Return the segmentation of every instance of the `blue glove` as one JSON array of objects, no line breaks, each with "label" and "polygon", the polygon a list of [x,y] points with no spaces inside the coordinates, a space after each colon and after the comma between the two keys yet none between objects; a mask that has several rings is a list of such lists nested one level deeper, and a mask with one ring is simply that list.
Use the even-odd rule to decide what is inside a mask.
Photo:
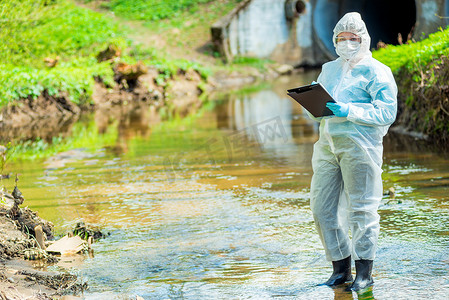
[{"label": "blue glove", "polygon": [[335,116],[340,117],[347,117],[349,113],[349,105],[345,103],[338,103],[328,102],[326,105],[326,107],[330,109],[334,114]]}]

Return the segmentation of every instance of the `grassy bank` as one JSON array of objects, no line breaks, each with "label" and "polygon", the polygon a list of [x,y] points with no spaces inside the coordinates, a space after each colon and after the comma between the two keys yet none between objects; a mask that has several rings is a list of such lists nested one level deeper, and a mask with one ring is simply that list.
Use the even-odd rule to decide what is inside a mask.
[{"label": "grassy bank", "polygon": [[165,79],[174,75],[180,70],[195,69],[205,78],[209,75],[210,71],[199,64],[185,59],[172,59],[150,47],[135,47],[129,36],[130,29],[122,25],[117,21],[102,14],[79,6],[69,0],[42,0],[38,1],[26,0],[14,0],[0,2],[0,21],[2,25],[0,37],[3,41],[0,45],[0,107],[24,98],[36,98],[46,89],[51,96],[65,91],[71,101],[77,104],[90,103],[95,76],[101,78],[106,85],[114,85],[113,72],[110,62],[98,62],[97,55],[109,45],[114,45],[122,50],[121,61],[131,64],[141,60],[148,65],[153,66],[159,70],[160,75],[158,79],[161,83]]},{"label": "grassy bank", "polygon": [[244,0],[220,0],[216,1],[206,0],[170,0],[164,1],[127,0],[93,1],[87,0],[83,1],[94,9],[112,12],[121,20],[129,21],[139,25],[136,31],[134,38],[143,44],[150,45],[160,52],[166,53],[172,57],[179,57],[198,62],[208,67],[212,73],[221,72],[231,72],[236,71],[242,74],[250,73],[250,69],[261,71],[266,71],[268,66],[274,62],[266,59],[239,57],[229,64],[224,62],[219,53],[214,50],[211,41],[210,26],[233,9]]},{"label": "grassy bank", "polygon": [[389,46],[373,53],[374,57],[380,60],[391,68],[397,80],[399,92],[398,117],[396,124],[401,126],[410,131],[416,131],[428,136],[435,143],[445,146],[449,143],[449,66],[449,28],[430,35],[422,41],[412,42],[398,46]]},{"label": "grassy bank", "polygon": [[[17,107],[26,107],[41,100],[41,94],[45,97],[62,95],[77,105],[84,106],[91,104],[95,80],[100,79],[111,92],[119,85],[114,81],[113,65],[118,61],[98,62],[97,55],[111,45],[121,50],[120,61],[131,65],[140,61],[156,70],[158,75],[154,79],[156,85],[164,90],[172,85],[184,73],[192,69],[199,73],[203,81],[197,87],[203,91],[208,77],[214,72],[245,74],[249,67],[261,71],[269,61],[245,58],[237,59],[233,65],[225,65],[212,51],[210,43],[210,25],[231,10],[240,0],[231,0],[209,1],[204,0],[162,1],[123,1],[22,0],[13,0],[0,2],[0,21],[2,25],[0,51],[0,126],[4,120],[15,120],[10,114]],[[58,135],[51,141],[46,137],[27,142],[19,137],[15,140],[0,140],[1,145],[12,141],[11,152],[11,160],[20,159],[39,159],[74,147],[87,148],[97,144],[104,145],[112,141],[114,134],[109,133],[104,136],[97,133],[92,136],[83,131],[84,127],[75,125],[72,131],[73,138],[64,138]],[[165,111],[171,106],[169,93],[163,93],[165,106],[161,111]],[[152,44],[155,38],[168,43],[162,48]],[[136,32],[132,22],[136,22],[145,29],[141,32]],[[153,39],[149,41],[142,41],[153,33]],[[182,53],[171,53],[166,49],[174,49]],[[107,12],[113,12],[120,17],[112,16]],[[16,120],[17,124],[27,125]],[[35,110],[30,106],[29,111]]]},{"label": "grassy bank", "polygon": [[[2,25],[0,51],[0,107],[27,98],[36,98],[45,90],[51,96],[64,92],[72,102],[80,105],[90,103],[95,78],[100,78],[108,86],[114,85],[113,72],[110,62],[98,62],[97,55],[111,44],[121,49],[120,61],[133,64],[140,60],[146,65],[157,69],[159,74],[156,82],[164,87],[168,79],[173,79],[180,71],[195,70],[206,80],[212,73],[219,72],[229,73],[235,71],[243,75],[265,70],[270,61],[258,59],[240,58],[231,65],[225,65],[213,50],[210,40],[210,25],[234,8],[241,0],[183,0],[155,1],[133,0],[92,1],[86,0],[75,1],[70,0],[14,0],[0,2],[0,21]],[[143,26],[145,30],[137,32],[136,27]],[[106,13],[113,12],[115,16]]]},{"label": "grassy bank", "polygon": [[[124,47],[129,43],[118,34],[119,30],[118,25],[105,18],[101,15],[79,7],[68,1],[59,0],[53,1],[26,1],[13,0],[0,3],[0,19],[2,23],[0,51],[0,106],[28,97],[37,97],[45,88],[51,94],[62,92],[67,92],[72,101],[81,104],[89,100],[94,81],[94,76],[100,76],[107,82],[112,82],[113,73],[108,63],[98,63],[95,57],[97,53],[112,43]],[[57,64],[53,67],[49,67],[53,63]]]},{"label": "grassy bank", "polygon": [[[169,50],[182,50],[182,52],[173,54],[181,54],[185,57],[210,61],[214,56],[217,57],[219,53],[214,53],[210,41],[210,27],[213,23],[233,9],[241,0],[221,0],[217,1],[205,0],[157,0],[153,1],[137,0],[112,0],[110,1],[103,1],[100,6],[112,12],[116,15],[125,19],[141,21],[159,41],[154,41],[160,43],[160,47]],[[204,57],[199,57],[202,53]]]},{"label": "grassy bank", "polygon": [[395,46],[391,45],[374,52],[372,56],[389,66],[394,74],[398,75],[402,70],[406,70],[414,75],[413,80],[419,83],[422,79],[421,72],[438,63],[442,56],[447,56],[449,53],[449,28],[430,34],[428,38],[427,38],[417,42],[410,41],[406,44]]}]

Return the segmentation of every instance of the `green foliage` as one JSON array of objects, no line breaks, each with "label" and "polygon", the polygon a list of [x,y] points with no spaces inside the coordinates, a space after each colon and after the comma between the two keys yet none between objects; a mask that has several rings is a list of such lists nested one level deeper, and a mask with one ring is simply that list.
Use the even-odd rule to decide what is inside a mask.
[{"label": "green foliage", "polygon": [[171,60],[164,58],[158,58],[148,63],[158,69],[160,74],[166,79],[167,78],[172,77],[178,73],[178,71],[182,71],[186,72],[190,69],[197,71],[201,75],[203,79],[207,79],[211,73],[210,69],[199,64],[198,63],[183,59],[171,59]]},{"label": "green foliage", "polygon": [[140,20],[155,21],[168,18],[179,15],[182,12],[186,10],[194,11],[198,9],[198,4],[212,2],[212,0],[155,0],[151,1],[143,0],[112,0],[108,3],[104,5],[118,15],[122,16],[129,19]]},{"label": "green foliage", "polygon": [[[441,30],[435,33],[429,35],[429,37],[417,42],[408,42],[407,44],[396,46],[390,45],[373,53],[373,57],[377,59],[390,67],[393,73],[397,73],[401,68],[404,68],[411,73],[419,72],[426,66],[434,60],[444,55],[449,55],[449,27],[444,30]],[[414,75],[414,81],[420,81],[420,75]]]},{"label": "green foliage", "polygon": [[44,67],[43,58],[47,56],[54,57],[58,55],[63,60],[72,56],[87,55],[103,48],[107,44],[112,42],[126,45],[124,39],[116,38],[119,29],[118,24],[98,13],[79,7],[68,1],[50,1],[15,0],[11,1],[2,1],[0,5],[0,20],[2,24],[0,35],[1,42],[0,47],[0,61],[14,64],[27,65],[37,67]]},{"label": "green foliage", "polygon": [[[0,37],[3,42],[0,45],[0,107],[19,99],[28,97],[36,98],[46,89],[51,96],[66,91],[74,103],[81,104],[89,100],[94,84],[94,77],[98,76],[108,85],[113,86],[113,73],[108,63],[96,63],[95,55],[112,43],[122,50],[132,45],[126,38],[127,33],[118,23],[96,12],[78,6],[67,0],[12,0],[0,2]],[[122,57],[125,62],[134,63],[139,59],[160,69],[159,83],[164,84],[168,78],[173,78],[179,71],[196,70],[205,80],[211,71],[197,63],[186,60],[169,60],[152,48],[141,48],[132,49],[128,56],[125,52]],[[208,1],[149,1],[111,1],[110,6],[129,9],[131,14],[139,7],[144,7],[150,12],[157,13],[154,7],[160,8],[159,18],[163,10],[170,14],[195,7],[200,3],[204,3]],[[59,56],[59,61],[55,68],[48,68],[44,61],[46,57],[53,59]]]},{"label": "green foliage", "polygon": [[409,94],[411,95],[408,95],[405,102],[407,106],[411,106],[413,103],[413,99],[414,101],[413,95]]},{"label": "green foliage", "polygon": [[265,71],[266,69],[266,65],[270,63],[273,63],[273,61],[266,59],[264,59],[253,57],[238,56],[233,59],[232,64],[249,66],[252,67],[259,69],[261,71]]},{"label": "green foliage", "polygon": [[56,67],[51,69],[41,68],[34,68],[27,66],[20,66],[8,64],[0,65],[0,106],[6,105],[9,102],[23,98],[31,97],[35,98],[39,96],[43,90],[47,90],[50,95],[55,95],[61,92],[67,92],[71,101],[78,104],[84,104],[90,97],[94,83],[94,76],[99,76],[108,84],[112,84],[113,80],[113,71],[107,63],[98,64],[95,58],[82,58],[62,63]]},{"label": "green foliage", "polygon": [[[79,104],[88,101],[92,92],[94,81],[94,76],[99,76],[106,82],[112,84],[112,69],[105,63],[97,63],[95,55],[107,45],[112,43],[122,47],[128,44],[124,38],[118,37],[119,26],[111,20],[98,13],[79,7],[68,1],[62,0],[12,0],[0,2],[0,20],[2,27],[0,31],[0,84],[0,107],[21,98],[31,97],[36,98],[46,89],[51,96],[60,92],[67,92],[72,101]],[[55,59],[59,55],[59,60],[55,68],[50,68],[45,65],[44,58]]]},{"label": "green foliage", "polygon": [[185,59],[172,59],[162,55],[154,49],[148,48],[136,47],[131,50],[128,57],[124,58],[125,61],[130,64],[133,64],[140,60],[144,62],[146,65],[155,67],[159,71],[159,75],[156,79],[158,85],[164,85],[168,79],[174,78],[180,71],[185,72],[191,69],[197,71],[201,76],[203,80],[207,80],[207,79],[212,73],[211,69],[196,62]]}]

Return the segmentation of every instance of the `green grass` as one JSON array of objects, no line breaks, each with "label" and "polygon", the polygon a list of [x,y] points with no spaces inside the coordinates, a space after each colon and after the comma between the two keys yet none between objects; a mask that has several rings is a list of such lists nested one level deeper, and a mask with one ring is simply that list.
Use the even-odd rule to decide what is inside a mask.
[{"label": "green grass", "polygon": [[427,38],[417,42],[410,42],[404,45],[398,46],[389,46],[373,53],[373,56],[390,67],[397,80],[398,85],[402,124],[413,130],[419,131],[429,136],[436,145],[446,145],[449,138],[448,134],[449,130],[447,114],[445,107],[444,85],[447,84],[447,63],[449,52],[449,27],[432,34]]},{"label": "green grass", "polygon": [[113,0],[102,5],[115,13],[117,16],[131,20],[140,20],[153,34],[157,34],[166,41],[167,46],[174,48],[183,49],[184,53],[192,53],[198,51],[198,47],[203,49],[199,50],[204,54],[211,57],[219,58],[219,54],[214,51],[209,43],[210,39],[210,26],[216,21],[232,10],[241,0],[221,0],[217,1],[203,0],[158,0],[154,1],[134,0]]},{"label": "green grass", "polygon": [[143,0],[112,0],[103,4],[103,5],[117,14],[129,19],[137,20],[154,21],[171,18],[178,16],[184,11],[188,10],[192,12],[197,11],[200,4],[211,2],[213,0],[155,0],[151,1]]},{"label": "green grass", "polygon": [[237,6],[243,0],[221,0],[217,1],[203,0],[158,0],[154,1],[136,0],[112,0],[102,2],[100,6],[113,12],[117,16],[125,19],[141,21],[152,35],[157,35],[165,43],[163,47],[168,47],[172,49],[183,49],[177,53],[203,63],[193,63],[187,59],[174,59],[165,54],[163,49],[153,49],[151,59],[145,60],[145,55],[140,55],[139,52],[145,52],[149,49],[133,51],[133,55],[137,53],[136,57],[162,70],[158,80],[162,84],[176,73],[176,69],[185,70],[188,66],[196,70],[205,78],[214,72],[220,71],[231,72],[236,71],[244,73],[250,68],[254,68],[260,71],[266,71],[266,66],[273,62],[265,59],[243,57],[239,57],[229,64],[223,63],[219,53],[215,52],[210,41],[210,26]]},{"label": "green grass", "polygon": [[[204,80],[211,74],[210,69],[199,64],[185,59],[171,59],[162,53],[150,48],[134,47],[131,41],[127,38],[129,31],[117,21],[91,10],[80,7],[69,0],[23,0],[0,1],[0,24],[2,24],[0,50],[0,107],[24,98],[36,98],[46,89],[51,96],[66,91],[71,101],[78,104],[83,104],[90,101],[95,77],[100,77],[108,85],[114,85],[112,67],[107,63],[98,63],[95,56],[111,43],[122,49],[122,61],[132,63],[140,60],[159,69],[158,82],[162,84],[170,78],[174,78],[179,70],[185,71],[193,69],[199,72]],[[203,1],[158,1],[159,8],[166,9],[169,4],[172,10],[181,11],[194,8]],[[113,1],[109,4],[122,9],[130,9],[130,16],[137,17],[131,13],[137,4],[146,7],[145,12],[151,12],[149,1]],[[43,60],[47,57],[53,59],[59,56],[59,61],[55,68],[48,68]]]},{"label": "green grass", "polygon": [[[0,37],[3,41],[0,45],[0,61],[15,64],[22,64],[37,67],[45,67],[43,57],[54,57],[58,54],[62,60],[71,58],[75,56],[87,56],[98,51],[110,42],[119,43],[123,46],[127,44],[123,38],[116,38],[120,30],[118,24],[100,14],[87,9],[81,8],[66,0],[48,1],[34,1],[30,0],[18,1],[2,1],[0,14],[0,18],[4,26],[0,32]],[[15,8],[9,6],[15,2],[21,3]]]},{"label": "green grass", "polygon": [[[417,42],[410,42],[406,44],[396,46],[390,45],[373,53],[373,57],[384,63],[391,68],[392,72],[396,74],[403,68],[412,74],[420,71],[429,64],[440,58],[441,56],[449,54],[449,28],[448,28],[429,35],[429,37]],[[415,82],[420,80],[419,76],[415,76],[414,78]]]},{"label": "green grass", "polygon": [[242,65],[254,67],[260,71],[266,71],[266,66],[269,64],[275,63],[271,60],[267,59],[263,59],[255,57],[251,57],[237,56],[232,60],[232,64],[235,65]]},{"label": "green grass", "polygon": [[138,61],[142,61],[146,65],[151,66],[157,69],[159,74],[156,79],[156,83],[164,87],[169,79],[175,79],[180,72],[186,72],[189,70],[195,70],[205,82],[212,72],[211,68],[194,61],[183,59],[170,58],[154,49],[145,48],[139,45],[133,48],[126,57],[123,57],[123,61],[130,64],[134,64]]},{"label": "green grass", "polygon": [[49,95],[55,95],[61,92],[67,92],[71,101],[77,104],[84,104],[90,101],[90,97],[94,83],[94,76],[99,76],[108,84],[113,85],[113,72],[109,64],[105,63],[98,64],[95,58],[89,58],[87,57],[61,63],[57,67],[49,69],[45,68],[35,68],[28,66],[8,64],[4,64],[0,65],[0,107],[8,103],[18,99],[30,97],[35,98],[39,96],[44,90],[48,91]]},{"label": "green grass", "polygon": [[[56,94],[60,92],[68,92],[72,101],[79,104],[88,101],[92,92],[94,76],[100,76],[108,83],[112,84],[112,69],[105,63],[97,63],[95,56],[109,44],[115,44],[122,48],[129,44],[125,37],[118,24],[98,13],[77,6],[67,0],[25,1],[13,0],[0,2],[0,21],[2,25],[0,32],[0,85],[0,107],[21,98],[36,97],[46,88],[50,94]],[[43,60],[47,57],[54,59],[59,55],[59,61],[55,68],[48,68]]]}]

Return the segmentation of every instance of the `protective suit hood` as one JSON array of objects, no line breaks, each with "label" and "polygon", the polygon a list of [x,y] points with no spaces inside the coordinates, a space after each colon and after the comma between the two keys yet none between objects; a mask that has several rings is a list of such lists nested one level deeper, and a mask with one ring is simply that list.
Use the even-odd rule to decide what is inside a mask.
[{"label": "protective suit hood", "polygon": [[339,21],[336,25],[333,31],[333,39],[334,47],[337,48],[337,44],[336,41],[337,35],[343,32],[349,32],[355,34],[361,38],[361,42],[360,49],[348,60],[351,65],[354,65],[361,60],[366,57],[372,55],[369,49],[370,45],[371,39],[368,33],[366,26],[359,13],[355,12],[351,12],[344,15]]}]

